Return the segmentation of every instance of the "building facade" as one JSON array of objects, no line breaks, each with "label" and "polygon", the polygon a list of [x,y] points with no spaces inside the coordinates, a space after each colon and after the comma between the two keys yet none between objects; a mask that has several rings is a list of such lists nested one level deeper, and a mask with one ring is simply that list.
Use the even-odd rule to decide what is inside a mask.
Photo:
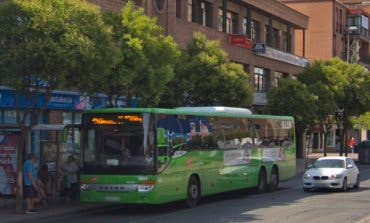
[{"label": "building facade", "polygon": [[[334,57],[338,57],[350,63],[358,63],[370,69],[369,34],[369,17],[366,11],[362,7],[368,8],[368,3],[363,4],[364,1],[352,0],[279,0],[288,6],[308,16],[309,20],[308,30],[296,31],[295,53],[298,55],[305,55],[310,60],[324,59],[329,59]],[[315,129],[311,135],[309,144],[312,148],[321,150],[324,146],[323,134],[320,129]],[[339,130],[334,126],[327,140],[327,145],[329,149],[335,150],[339,150],[338,137],[339,139]],[[357,139],[363,140],[367,139],[366,134],[366,129],[361,132],[350,133],[355,135]],[[303,45],[300,40],[305,40]],[[304,46],[303,50],[298,46]]]},{"label": "building facade", "polygon": [[[284,4],[308,16],[309,18],[309,24],[307,30],[300,31],[296,31],[295,53],[298,55],[305,55],[309,60],[322,59],[329,59],[334,57],[338,57],[344,59],[346,58],[345,51],[346,41],[345,37],[346,33],[346,7],[341,2],[334,0],[281,0]],[[303,45],[303,49],[299,47]]]},{"label": "building facade", "polygon": [[[255,89],[254,105],[255,111],[266,103],[266,92],[277,84],[278,79],[284,77],[294,78],[301,72],[308,62],[303,55],[299,56],[295,55],[295,31],[308,29],[308,17],[275,0],[267,0],[261,1],[251,0],[139,0],[135,2],[139,7],[143,7],[147,15],[158,18],[158,22],[164,29],[167,35],[171,35],[181,48],[185,48],[187,44],[193,37],[194,32],[202,32],[210,39],[219,40],[223,49],[227,52],[231,61],[241,64],[251,76],[250,83]],[[111,10],[118,11],[124,6],[124,1],[114,0],[90,0],[90,2],[97,4],[104,10]]]}]

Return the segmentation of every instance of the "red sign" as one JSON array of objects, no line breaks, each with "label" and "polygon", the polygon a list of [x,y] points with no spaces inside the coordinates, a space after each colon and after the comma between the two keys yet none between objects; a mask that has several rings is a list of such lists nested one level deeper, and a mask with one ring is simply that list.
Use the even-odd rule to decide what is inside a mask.
[{"label": "red sign", "polygon": [[250,39],[247,38],[246,35],[230,35],[229,37],[229,41],[230,45],[232,45],[241,47],[252,50],[252,45],[253,45]]}]

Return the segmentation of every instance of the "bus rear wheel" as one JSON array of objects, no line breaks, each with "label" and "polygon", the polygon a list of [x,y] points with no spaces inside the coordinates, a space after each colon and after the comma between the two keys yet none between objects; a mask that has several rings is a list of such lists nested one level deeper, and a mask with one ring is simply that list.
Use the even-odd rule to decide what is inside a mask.
[{"label": "bus rear wheel", "polygon": [[193,208],[196,207],[199,202],[200,198],[200,184],[197,177],[193,176],[191,176],[188,182],[187,195],[186,204],[189,208]]},{"label": "bus rear wheel", "polygon": [[266,190],[266,173],[264,169],[262,167],[259,172],[258,178],[258,182],[257,191],[259,193],[264,193]]},{"label": "bus rear wheel", "polygon": [[269,185],[269,188],[268,188],[270,192],[276,191],[278,187],[279,181],[279,176],[278,171],[276,167],[273,167],[271,174],[271,181]]}]

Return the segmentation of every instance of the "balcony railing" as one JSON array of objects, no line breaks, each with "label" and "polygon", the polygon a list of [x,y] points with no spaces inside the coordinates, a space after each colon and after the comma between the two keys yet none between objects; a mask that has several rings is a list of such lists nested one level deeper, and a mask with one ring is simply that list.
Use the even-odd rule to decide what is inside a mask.
[{"label": "balcony railing", "polygon": [[347,33],[348,31],[350,35],[359,35],[364,38],[368,40],[370,40],[369,31],[369,30],[364,28],[360,26],[350,26],[351,28],[350,30],[348,26],[347,29]]}]

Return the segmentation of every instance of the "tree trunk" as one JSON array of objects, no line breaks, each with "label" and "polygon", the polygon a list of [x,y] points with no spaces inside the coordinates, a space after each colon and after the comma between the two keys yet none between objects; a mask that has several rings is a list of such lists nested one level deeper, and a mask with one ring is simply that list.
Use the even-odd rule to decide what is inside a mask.
[{"label": "tree trunk", "polygon": [[340,129],[340,140],[339,138],[340,144],[340,156],[344,155],[343,154],[343,144],[344,134],[344,130],[342,129]]},{"label": "tree trunk", "polygon": [[23,126],[21,128],[21,133],[20,140],[19,144],[17,148],[17,181],[16,200],[16,211],[19,215],[20,214],[24,212],[23,201],[23,158],[24,150],[27,140],[28,131],[27,127]]},{"label": "tree trunk", "polygon": [[296,158],[304,158],[305,152],[305,140],[303,138],[304,135],[303,132],[296,130]]},{"label": "tree trunk", "polygon": [[324,145],[323,146],[324,156],[327,156],[327,140],[328,132],[324,132]]}]

